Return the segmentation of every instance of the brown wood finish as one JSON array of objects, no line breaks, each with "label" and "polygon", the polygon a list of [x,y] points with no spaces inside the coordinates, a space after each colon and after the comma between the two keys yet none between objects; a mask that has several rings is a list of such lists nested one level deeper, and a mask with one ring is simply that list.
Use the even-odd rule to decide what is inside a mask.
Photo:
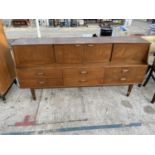
[{"label": "brown wood finish", "polygon": [[86,67],[88,68],[85,67],[81,68],[75,67],[77,68],[67,68],[63,70],[63,77],[66,78],[79,78],[84,77],[99,78],[103,78],[104,76],[104,68],[93,67],[95,68],[89,67],[90,68]]},{"label": "brown wood finish", "polygon": [[19,46],[13,46],[14,55],[16,62],[16,66],[19,67],[35,66],[40,65],[50,64],[55,62],[54,52],[53,47],[53,45],[32,45],[28,46],[26,45],[23,45]]},{"label": "brown wood finish", "polygon": [[38,67],[36,68],[30,68],[18,69],[16,70],[17,76],[21,79],[33,79],[37,78],[35,79],[42,78],[62,78],[62,71],[61,69],[49,68],[42,68]]},{"label": "brown wood finish", "polygon": [[148,55],[149,44],[140,44],[134,43],[136,44],[131,43],[131,44],[129,43],[127,44],[114,44],[112,56],[112,60],[110,61],[117,63],[115,62],[119,63],[120,62],[126,64],[134,64],[141,63],[139,64],[146,63],[147,63],[147,59]]},{"label": "brown wood finish", "polygon": [[63,84],[63,80],[61,79],[47,79],[41,78],[39,79],[33,79],[23,80],[19,80],[20,86],[22,88],[44,88],[53,87],[62,86]]},{"label": "brown wood finish", "polygon": [[14,66],[12,58],[11,53],[8,42],[7,41],[5,34],[4,35],[3,24],[1,20],[0,21],[0,96],[2,96],[6,93],[8,89],[15,79],[15,75]]},{"label": "brown wood finish", "polygon": [[88,44],[84,46],[84,62],[87,63],[108,63],[110,60],[112,48],[112,44]]},{"label": "brown wood finish", "polygon": [[131,66],[119,67],[115,66],[105,67],[105,73],[103,83],[107,84],[128,83],[142,83],[142,82],[144,78],[145,73],[147,69],[147,65],[141,65],[137,66],[137,65],[132,66],[130,65]]},{"label": "brown wood finish", "polygon": [[95,86],[103,84],[102,83],[102,79],[101,78],[99,79],[84,77],[80,77],[82,78],[64,78],[64,86]]},{"label": "brown wood finish", "polygon": [[150,44],[149,42],[139,37],[92,37],[94,38],[90,37],[72,37],[66,38],[68,37],[63,38],[63,37],[61,38],[44,38],[36,39],[38,38],[19,39],[15,40],[12,44],[13,46],[18,45],[50,45],[66,45],[85,44],[106,44],[113,43],[111,44],[122,43],[128,44],[129,43],[146,44]]},{"label": "brown wood finish", "polygon": [[[16,70],[19,82],[20,88],[34,88],[32,89],[41,88],[59,87],[90,86],[115,85],[129,85],[128,94],[129,95],[131,91],[134,84],[138,84],[142,82],[147,68],[147,64],[146,61],[149,47],[149,43],[144,40],[139,38],[129,37],[105,37],[101,38],[62,38],[40,39],[23,39],[15,41],[13,44],[14,53],[16,65]],[[34,96],[34,91],[32,91],[32,95]],[[32,52],[32,56],[30,56]]]},{"label": "brown wood finish", "polygon": [[74,45],[55,45],[54,48],[55,46],[55,50],[56,62],[59,63],[82,63],[83,46],[84,45],[76,44]]}]

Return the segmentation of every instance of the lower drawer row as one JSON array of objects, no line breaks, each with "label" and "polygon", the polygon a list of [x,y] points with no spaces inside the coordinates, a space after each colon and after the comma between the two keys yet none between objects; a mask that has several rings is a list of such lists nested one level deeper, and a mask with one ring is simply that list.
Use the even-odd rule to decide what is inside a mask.
[{"label": "lower drawer row", "polygon": [[146,70],[147,66],[146,65],[142,65],[140,66],[120,67],[115,67],[95,68],[84,68],[60,69],[53,69],[48,68],[44,69],[18,69],[17,71],[17,75],[19,82],[20,87],[23,88],[40,88],[47,87],[76,86],[94,86],[107,84],[111,85],[112,84],[122,84],[137,83],[141,83],[143,80]]},{"label": "lower drawer row", "polygon": [[63,80],[61,79],[35,79],[23,80],[19,80],[20,87],[23,88],[36,88],[53,87],[74,86],[94,86],[107,84],[111,85],[112,84],[125,84],[136,83],[140,83],[142,82],[142,78],[140,79],[135,79],[135,80],[124,77],[124,78],[119,79],[115,80],[98,79],[90,79],[86,78],[78,79],[77,78],[75,79],[67,78]]}]

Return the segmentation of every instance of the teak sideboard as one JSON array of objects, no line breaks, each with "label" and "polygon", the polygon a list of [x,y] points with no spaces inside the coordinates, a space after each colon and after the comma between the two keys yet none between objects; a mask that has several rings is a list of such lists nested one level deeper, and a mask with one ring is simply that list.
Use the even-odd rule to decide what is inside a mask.
[{"label": "teak sideboard", "polygon": [[32,39],[19,39],[12,43],[14,56],[16,67],[16,72],[19,85],[22,88],[30,88],[32,95],[33,99],[36,99],[35,93],[35,89],[39,88],[62,87],[70,87],[91,86],[114,85],[129,85],[127,95],[128,97],[134,84],[138,84],[142,83],[147,67],[147,60],[150,43],[138,37],[108,37],[88,38],[84,38],[66,38]]}]

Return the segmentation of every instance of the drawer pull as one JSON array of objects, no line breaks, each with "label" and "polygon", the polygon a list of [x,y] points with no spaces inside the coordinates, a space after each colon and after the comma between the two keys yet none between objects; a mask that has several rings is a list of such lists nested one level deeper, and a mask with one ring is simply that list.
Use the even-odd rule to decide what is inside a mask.
[{"label": "drawer pull", "polygon": [[124,77],[119,80],[123,81],[126,81],[126,78]]},{"label": "drawer pull", "polygon": [[43,72],[38,72],[40,73],[36,73],[36,75],[41,76],[45,75],[44,74]]},{"label": "drawer pull", "polygon": [[91,47],[95,45],[89,44],[88,47]]},{"label": "drawer pull", "polygon": [[80,71],[80,74],[87,74],[89,72],[85,71]]},{"label": "drawer pull", "polygon": [[129,70],[127,69],[123,69],[122,72],[125,73],[129,72]]},{"label": "drawer pull", "polygon": [[39,81],[39,84],[45,84],[45,81]]},{"label": "drawer pull", "polygon": [[87,82],[87,80],[86,79],[83,79],[79,80],[79,82]]},{"label": "drawer pull", "polygon": [[78,47],[81,45],[77,44],[74,46]]}]

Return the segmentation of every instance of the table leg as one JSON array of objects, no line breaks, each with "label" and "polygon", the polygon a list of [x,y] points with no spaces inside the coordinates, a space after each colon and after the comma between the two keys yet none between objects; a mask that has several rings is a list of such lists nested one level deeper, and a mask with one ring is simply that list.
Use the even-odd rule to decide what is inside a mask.
[{"label": "table leg", "polygon": [[0,97],[3,101],[6,101],[5,95],[1,96]]},{"label": "table leg", "polygon": [[133,87],[133,85],[129,85],[128,89],[127,96],[129,96]]},{"label": "table leg", "polygon": [[36,99],[35,89],[30,88],[32,89],[30,89],[32,96],[33,100],[37,100]]}]

